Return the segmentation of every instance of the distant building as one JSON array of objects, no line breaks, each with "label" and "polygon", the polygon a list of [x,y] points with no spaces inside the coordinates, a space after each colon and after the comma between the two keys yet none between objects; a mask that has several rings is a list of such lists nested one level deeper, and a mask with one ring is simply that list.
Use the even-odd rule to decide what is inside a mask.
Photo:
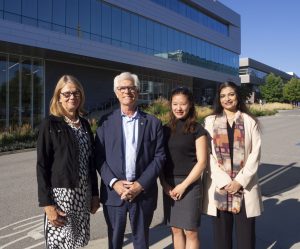
[{"label": "distant building", "polygon": [[292,72],[285,72],[295,78],[299,78],[299,77],[296,73]]},{"label": "distant building", "polygon": [[263,84],[265,81],[265,77],[271,73],[272,73],[277,76],[280,76],[284,82],[286,82],[293,78],[294,76],[280,70],[267,65],[253,59],[249,58],[240,58],[239,63],[240,63],[239,70],[239,75],[241,80],[241,84],[246,84],[250,87],[252,91],[252,97],[248,100],[252,103],[256,101],[257,101],[257,97],[259,96],[259,86]]},{"label": "distant building", "polygon": [[168,97],[172,88],[184,85],[193,90],[197,101],[212,100],[218,83],[228,80],[240,83],[238,72],[240,48],[240,16],[219,2],[208,0],[167,0],[16,0],[0,0],[0,130],[6,127],[28,123],[35,127],[48,112],[50,99],[57,81],[62,74],[73,74],[82,82],[87,96],[85,108],[90,111],[108,108],[116,102],[113,90],[113,77],[123,71],[130,71],[139,75],[141,83],[140,103],[148,103],[159,96]]}]

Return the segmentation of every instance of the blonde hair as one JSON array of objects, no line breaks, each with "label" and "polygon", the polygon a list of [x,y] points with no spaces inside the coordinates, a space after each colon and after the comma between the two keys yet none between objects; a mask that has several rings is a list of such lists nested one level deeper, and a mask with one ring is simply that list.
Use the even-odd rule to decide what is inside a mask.
[{"label": "blonde hair", "polygon": [[75,85],[81,96],[80,100],[80,104],[77,110],[76,109],[76,114],[81,116],[85,114],[86,113],[84,109],[83,108],[85,100],[85,97],[83,88],[81,84],[78,80],[78,79],[71,75],[63,75],[59,80],[56,85],[53,95],[50,102],[50,114],[54,115],[59,117],[64,116],[64,110],[59,101],[60,100],[60,96],[61,90],[66,84],[71,83]]},{"label": "blonde hair", "polygon": [[129,80],[132,81],[137,89],[138,91],[140,87],[140,82],[137,75],[136,74],[132,74],[129,72],[124,72],[118,75],[114,78],[114,90],[116,93],[117,88],[121,82],[121,81],[125,80]]}]

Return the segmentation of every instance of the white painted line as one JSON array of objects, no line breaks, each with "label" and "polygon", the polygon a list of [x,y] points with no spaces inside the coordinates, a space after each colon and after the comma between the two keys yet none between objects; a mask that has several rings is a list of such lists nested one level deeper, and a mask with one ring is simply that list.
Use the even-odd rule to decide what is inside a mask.
[{"label": "white painted line", "polygon": [[22,249],[29,249],[34,248],[43,244],[45,244],[45,242],[42,242],[38,243],[34,245],[24,248]]},{"label": "white painted line", "polygon": [[150,249],[165,248],[170,245],[172,244],[172,240],[171,236],[169,236],[165,238],[150,246]]},{"label": "white painted line", "polygon": [[29,220],[34,219],[38,217],[42,217],[45,215],[43,214],[41,215],[35,216],[22,220],[11,224],[4,227],[0,228],[0,231],[5,229],[9,227],[23,222]]},{"label": "white painted line", "polygon": [[1,246],[0,249],[2,249],[9,246],[10,245],[15,243],[28,237],[29,236],[24,236],[22,237],[21,237],[15,240]]},{"label": "white painted line", "polygon": [[43,219],[41,222],[40,218],[39,220],[34,221],[18,226],[13,228],[13,230],[16,230],[22,227],[27,226],[31,224],[37,223],[41,223],[42,221],[43,224]]},{"label": "white painted line", "polygon": [[44,226],[42,226],[41,225],[40,230],[36,231],[38,230],[29,231],[27,234],[29,238],[30,237],[34,239],[34,240],[38,240],[44,238],[44,231],[43,233],[44,229]]},{"label": "white painted line", "polygon": [[262,181],[259,181],[260,185],[262,185],[270,181],[279,175],[280,175],[287,171],[291,169],[293,167],[288,167],[282,170],[281,168],[281,171],[276,173],[277,174],[272,174],[272,175],[271,177],[266,179]]},{"label": "white painted line", "polygon": [[[261,182],[273,175],[277,173],[278,172],[282,171],[284,169],[281,167],[264,176],[259,179],[259,182]],[[289,167],[288,165],[287,167]]]},{"label": "white painted line", "polygon": [[1,239],[5,238],[10,237],[23,232],[28,230],[42,226],[43,226],[43,223],[39,224],[37,224],[33,226],[27,228],[14,233],[11,233],[6,235],[0,236],[0,240]]}]

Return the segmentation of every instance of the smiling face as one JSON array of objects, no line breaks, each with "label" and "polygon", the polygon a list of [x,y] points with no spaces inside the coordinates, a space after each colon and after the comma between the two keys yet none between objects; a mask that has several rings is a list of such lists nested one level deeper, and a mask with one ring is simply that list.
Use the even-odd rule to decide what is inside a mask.
[{"label": "smiling face", "polygon": [[177,94],[172,97],[171,104],[172,111],[176,119],[183,119],[187,117],[190,109],[190,104],[187,96],[182,94]]},{"label": "smiling face", "polygon": [[222,89],[220,93],[220,102],[223,109],[228,111],[235,112],[237,109],[238,101],[236,93],[234,89],[230,87],[226,87]]},{"label": "smiling face", "polygon": [[59,101],[61,104],[61,105],[63,108],[67,113],[76,112],[80,104],[81,100],[81,96],[80,92],[76,87],[76,85],[70,82],[68,82],[61,90],[60,92]]},{"label": "smiling face", "polygon": [[132,80],[124,79],[118,85],[115,92],[118,99],[120,103],[121,107],[134,108],[138,97],[138,91]]}]

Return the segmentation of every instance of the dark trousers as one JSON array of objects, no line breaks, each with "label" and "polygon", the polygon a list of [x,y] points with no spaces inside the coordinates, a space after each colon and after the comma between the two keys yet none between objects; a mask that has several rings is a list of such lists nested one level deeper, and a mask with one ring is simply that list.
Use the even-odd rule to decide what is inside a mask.
[{"label": "dark trousers", "polygon": [[214,249],[232,249],[233,247],[232,241],[233,231],[233,223],[235,226],[237,246],[237,249],[255,249],[255,217],[247,218],[244,204],[244,200],[239,214],[234,214],[230,212],[222,211],[218,211],[217,217],[213,217],[213,222],[214,244]]},{"label": "dark trousers", "polygon": [[120,206],[116,207],[112,206],[103,206],[104,214],[108,228],[109,249],[121,249],[123,244],[125,228],[126,228],[127,214],[129,212],[129,218],[131,226],[133,238],[133,244],[135,249],[149,249],[149,227],[151,223],[153,216],[154,211],[152,207],[146,207],[141,205],[141,202],[125,202]]}]

